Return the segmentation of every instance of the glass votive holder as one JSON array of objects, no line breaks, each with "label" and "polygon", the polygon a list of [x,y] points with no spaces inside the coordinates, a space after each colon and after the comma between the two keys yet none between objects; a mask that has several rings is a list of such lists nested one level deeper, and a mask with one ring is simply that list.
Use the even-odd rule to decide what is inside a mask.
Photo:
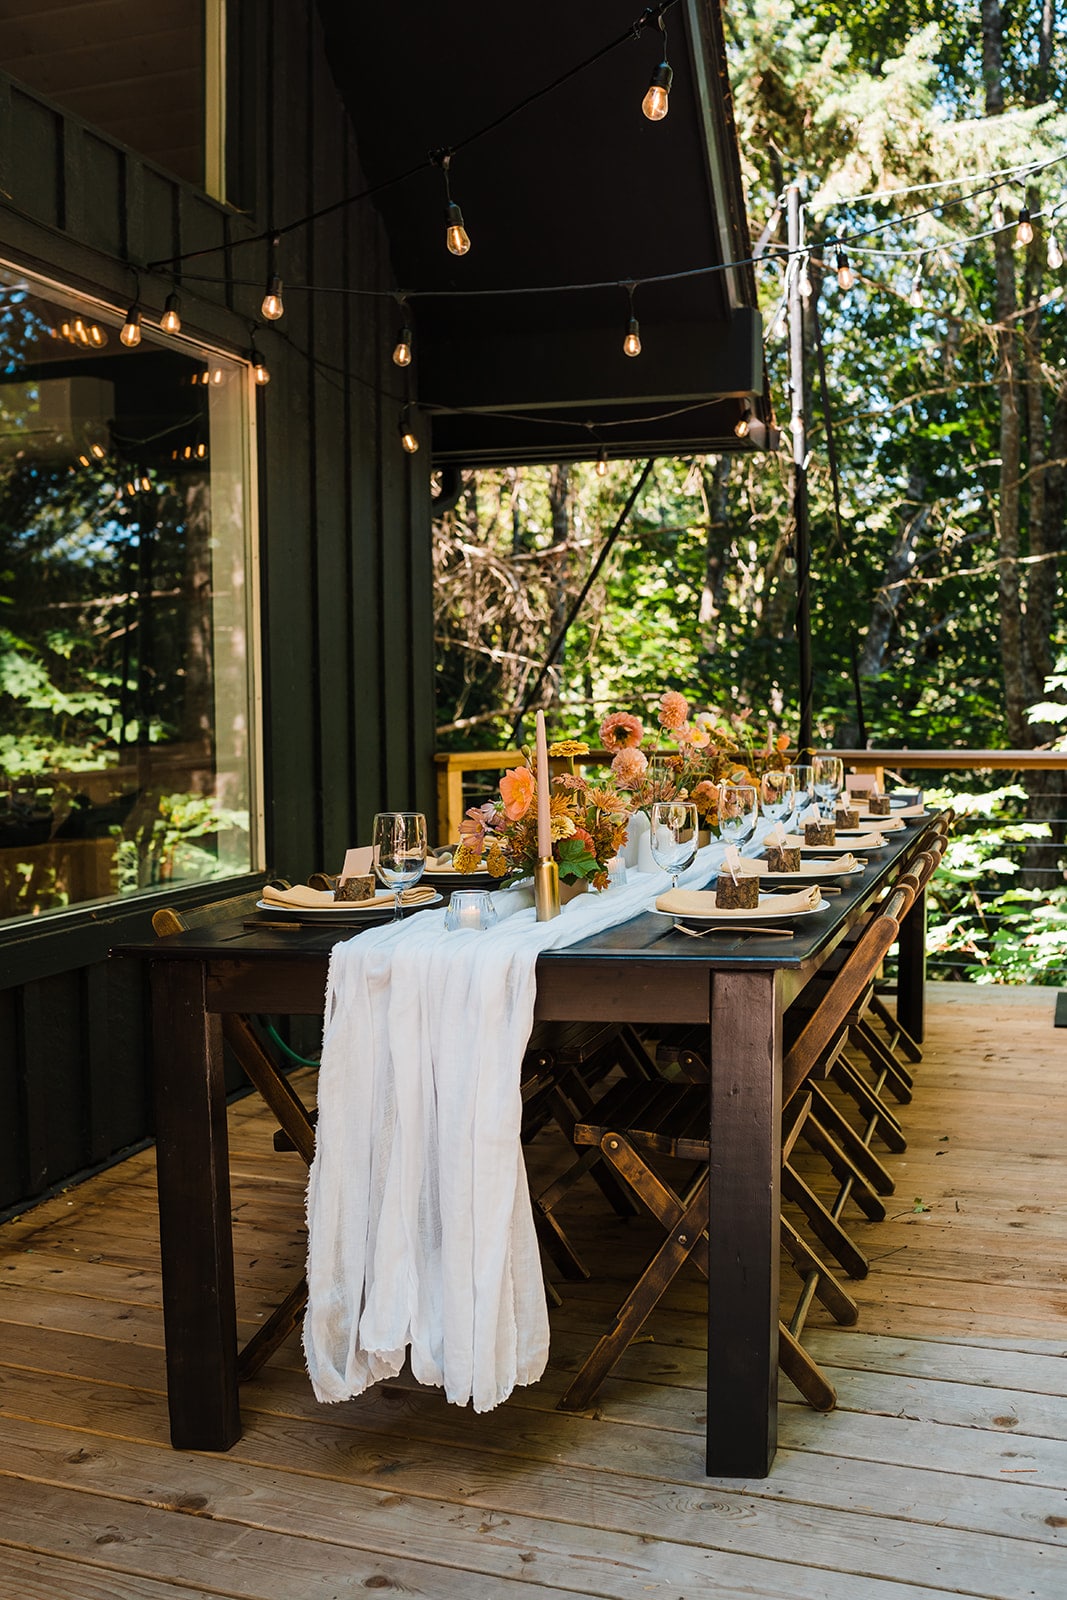
[{"label": "glass votive holder", "polygon": [[498,914],[491,894],[483,890],[455,890],[451,895],[445,915],[445,928],[449,931],[468,929],[476,931],[487,930],[498,922]]},{"label": "glass votive holder", "polygon": [[610,859],[606,864],[609,881],[609,887],[620,887],[626,884],[627,878],[627,869],[624,857],[620,854]]}]

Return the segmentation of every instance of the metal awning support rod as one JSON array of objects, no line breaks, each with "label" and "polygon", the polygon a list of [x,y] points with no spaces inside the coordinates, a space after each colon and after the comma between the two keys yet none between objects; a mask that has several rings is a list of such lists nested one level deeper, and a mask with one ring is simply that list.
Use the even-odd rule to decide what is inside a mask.
[{"label": "metal awning support rod", "polygon": [[525,693],[513,723],[512,736],[514,742],[519,743],[523,719],[528,709],[538,695],[545,680],[562,648],[569,630],[580,611],[615,542],[625,526],[654,465],[654,458],[650,458],[645,464],[629,495],[625,505],[603,545],[599,554],[552,645],[533,685]]},{"label": "metal awning support rod", "polygon": [[[791,274],[788,303],[790,347],[790,386],[793,463],[793,503],[795,554],[797,572],[796,631],[798,657],[799,717],[798,746],[801,754],[813,748],[813,681],[810,602],[810,534],[807,477],[807,447],[805,413],[805,390],[802,281],[805,275],[800,269]],[[787,239],[791,260],[798,260],[803,243],[802,211],[799,186],[793,183],[786,189]]]}]

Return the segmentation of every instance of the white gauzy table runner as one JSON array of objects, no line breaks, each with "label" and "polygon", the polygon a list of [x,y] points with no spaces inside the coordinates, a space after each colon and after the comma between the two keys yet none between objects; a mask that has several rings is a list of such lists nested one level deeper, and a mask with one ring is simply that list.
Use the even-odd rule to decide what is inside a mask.
[{"label": "white gauzy table runner", "polygon": [[[444,1387],[448,1400],[486,1411],[542,1375],[548,1352],[548,1323],[542,1274],[520,1142],[520,1066],[533,1022],[536,957],[618,925],[650,907],[669,882],[664,872],[631,873],[626,884],[575,898],[553,922],[537,923],[532,908],[516,911],[488,931],[444,930],[444,911],[427,911],[336,945],[330,962],[318,1102],[317,1140],[307,1197],[309,1302],[304,1327],[305,1354],[315,1394],[321,1401],[342,1401],[401,1371],[408,1353],[416,1380]],[[678,881],[700,885],[721,859],[722,847],[707,846]]]}]

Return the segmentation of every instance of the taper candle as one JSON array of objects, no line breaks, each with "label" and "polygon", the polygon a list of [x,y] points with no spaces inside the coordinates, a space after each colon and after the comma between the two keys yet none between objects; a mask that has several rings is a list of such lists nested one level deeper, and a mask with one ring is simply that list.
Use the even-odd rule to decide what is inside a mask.
[{"label": "taper candle", "polygon": [[552,853],[550,819],[550,786],[545,721],[543,709],[536,712],[536,783],[538,856],[543,860],[550,857]]}]

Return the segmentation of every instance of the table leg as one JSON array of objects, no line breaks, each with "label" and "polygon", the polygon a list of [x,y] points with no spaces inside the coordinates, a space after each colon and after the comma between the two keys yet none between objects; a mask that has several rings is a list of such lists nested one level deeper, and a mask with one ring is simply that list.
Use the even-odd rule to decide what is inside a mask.
[{"label": "table leg", "polygon": [[164,960],[151,963],[158,1185],[167,1377],[172,1443],[178,1449],[226,1450],[240,1437],[237,1373],[237,1342],[225,1096],[220,1018],[207,1012],[204,967],[195,961]]},{"label": "table leg", "polygon": [[777,1443],[777,1404],[781,1123],[781,1008],[774,972],[734,972],[712,974],[710,1113],[711,1146],[709,1251],[707,1472],[713,1476],[763,1477],[769,1474]]},{"label": "table leg", "polygon": [[916,898],[901,924],[898,947],[897,1018],[901,1025],[916,1043],[921,1043],[924,1035],[925,997],[926,895],[925,889]]}]

